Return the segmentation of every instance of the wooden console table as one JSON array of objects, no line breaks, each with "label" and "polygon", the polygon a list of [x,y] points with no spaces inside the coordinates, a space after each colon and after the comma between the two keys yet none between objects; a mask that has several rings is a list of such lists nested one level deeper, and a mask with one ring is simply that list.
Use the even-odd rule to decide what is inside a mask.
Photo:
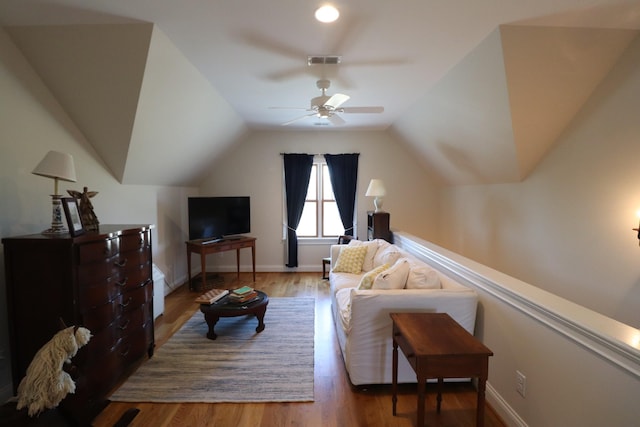
[{"label": "wooden console table", "polygon": [[196,240],[186,241],[187,260],[189,281],[189,289],[194,290],[191,273],[191,254],[196,253],[200,254],[201,264],[201,273],[203,288],[206,286],[206,254],[223,252],[232,250],[236,250],[237,270],[237,277],[240,278],[240,249],[245,248],[251,248],[252,254],[253,281],[256,282],[255,255],[255,244],[256,238],[250,237],[242,237],[240,238],[230,238],[218,242],[206,243],[208,240]]},{"label": "wooden console table", "polygon": [[438,378],[437,412],[440,413],[441,399],[441,390],[443,378],[462,378],[471,377],[478,378],[477,396],[476,427],[484,426],[485,390],[488,373],[488,357],[493,355],[492,351],[485,346],[462,327],[446,313],[390,313],[393,323],[392,401],[393,415],[396,416],[398,360],[398,346],[402,350],[410,364],[416,373],[418,398],[417,405],[417,426],[424,427],[425,395],[426,379],[431,378]]}]

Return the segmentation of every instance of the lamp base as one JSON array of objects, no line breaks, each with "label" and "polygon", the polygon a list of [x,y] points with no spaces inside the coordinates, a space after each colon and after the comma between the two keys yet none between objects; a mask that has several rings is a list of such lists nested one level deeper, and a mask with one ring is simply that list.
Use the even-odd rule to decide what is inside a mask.
[{"label": "lamp base", "polygon": [[47,234],[56,235],[66,233],[67,231],[62,221],[62,210],[61,195],[51,195],[52,199],[52,219],[51,228],[48,229],[42,232],[42,234]]},{"label": "lamp base", "polygon": [[376,196],[374,200],[375,212],[377,213],[382,211],[382,207],[383,203],[382,197]]}]

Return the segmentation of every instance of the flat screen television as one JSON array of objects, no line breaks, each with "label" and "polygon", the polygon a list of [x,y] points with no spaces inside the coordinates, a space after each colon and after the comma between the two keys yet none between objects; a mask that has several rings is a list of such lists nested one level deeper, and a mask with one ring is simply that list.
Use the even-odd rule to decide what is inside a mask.
[{"label": "flat screen television", "polygon": [[250,232],[250,197],[188,197],[189,240],[204,239],[221,239],[226,237],[238,235]]}]

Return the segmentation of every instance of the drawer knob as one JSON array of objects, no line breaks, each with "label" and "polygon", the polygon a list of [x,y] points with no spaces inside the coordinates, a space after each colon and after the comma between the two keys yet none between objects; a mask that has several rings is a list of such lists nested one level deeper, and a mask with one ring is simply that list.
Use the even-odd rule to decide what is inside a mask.
[{"label": "drawer knob", "polygon": [[127,260],[126,258],[123,260],[119,261],[115,261],[114,264],[119,267],[123,267],[127,264]]},{"label": "drawer knob", "polygon": [[132,297],[129,297],[129,298],[126,303],[120,303],[120,305],[122,308],[126,308],[132,301]]},{"label": "drawer knob", "polygon": [[121,352],[120,351],[120,356],[124,357],[128,355],[130,351],[130,348],[127,348],[125,351]]},{"label": "drawer knob", "polygon": [[117,286],[122,287],[126,286],[126,285],[128,278],[125,278],[124,280],[116,282]]},{"label": "drawer knob", "polygon": [[123,330],[127,329],[128,326],[130,322],[130,319],[127,319],[125,323],[123,324],[125,325],[121,325],[117,327],[121,330]]}]

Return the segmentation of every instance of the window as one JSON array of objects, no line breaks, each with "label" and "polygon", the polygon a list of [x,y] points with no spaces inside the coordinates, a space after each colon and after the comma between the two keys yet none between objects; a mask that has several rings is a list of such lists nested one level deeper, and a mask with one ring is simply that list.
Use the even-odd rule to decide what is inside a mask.
[{"label": "window", "polygon": [[337,237],[344,234],[345,230],[341,222],[330,179],[329,170],[326,164],[318,162],[313,164],[303,213],[299,224],[297,230],[298,237],[307,238],[316,238]]}]

